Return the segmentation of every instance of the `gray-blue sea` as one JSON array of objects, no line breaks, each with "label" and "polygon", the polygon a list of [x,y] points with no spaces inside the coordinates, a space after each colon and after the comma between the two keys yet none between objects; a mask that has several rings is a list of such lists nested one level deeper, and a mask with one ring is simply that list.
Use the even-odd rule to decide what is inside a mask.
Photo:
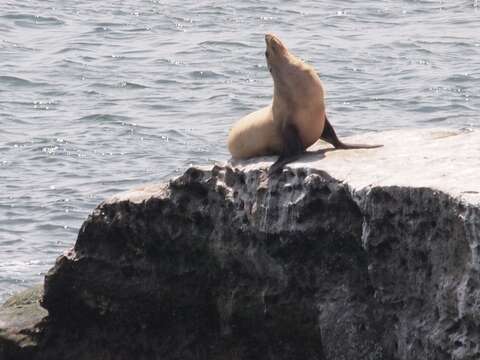
[{"label": "gray-blue sea", "polygon": [[111,0],[107,1],[67,0],[1,0],[0,5],[0,300],[25,287],[40,282],[57,257],[74,244],[79,227],[95,206],[108,196],[147,182],[160,182],[178,174],[191,164],[205,164],[227,160],[226,137],[232,123],[245,114],[268,104],[272,93],[272,82],[264,60],[264,33],[275,32],[296,55],[315,66],[327,89],[328,116],[340,135],[407,127],[480,128],[480,8],[477,0],[428,1],[424,0],[270,1]]}]

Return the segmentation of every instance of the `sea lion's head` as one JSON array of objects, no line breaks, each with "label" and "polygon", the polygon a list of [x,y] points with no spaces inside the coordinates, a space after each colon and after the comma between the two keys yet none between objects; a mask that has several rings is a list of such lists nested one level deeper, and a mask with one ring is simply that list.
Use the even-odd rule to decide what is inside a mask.
[{"label": "sea lion's head", "polygon": [[305,96],[305,94],[315,94],[315,96],[323,98],[324,91],[319,78],[314,68],[304,62],[291,53],[281,40],[275,35],[271,33],[265,34],[266,49],[265,53],[267,65],[273,79],[276,96],[288,96],[290,99]]},{"label": "sea lion's head", "polygon": [[265,36],[266,48],[265,55],[267,63],[268,68],[272,75],[273,76],[274,71],[284,64],[288,62],[289,53],[287,48],[278,37],[271,33],[267,33]]},{"label": "sea lion's head", "polygon": [[302,62],[299,58],[292,54],[279,38],[275,35],[271,33],[267,33],[265,36],[266,48],[265,55],[268,68],[275,83],[292,82],[292,79],[304,77],[303,73],[311,68]]}]

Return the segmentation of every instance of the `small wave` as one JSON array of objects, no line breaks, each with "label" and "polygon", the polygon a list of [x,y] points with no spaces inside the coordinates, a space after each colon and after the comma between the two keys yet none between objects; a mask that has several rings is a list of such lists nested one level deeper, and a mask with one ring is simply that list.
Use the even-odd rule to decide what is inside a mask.
[{"label": "small wave", "polygon": [[63,54],[71,52],[85,51],[89,51],[87,49],[83,48],[69,46],[61,49],[55,52],[55,54]]},{"label": "small wave", "polygon": [[103,94],[99,92],[94,90],[84,90],[83,93],[87,95],[92,95],[94,96],[101,95]]},{"label": "small wave", "polygon": [[453,74],[451,75],[445,79],[446,82],[456,84],[460,82],[467,82],[472,81],[472,78],[467,74]]},{"label": "small wave", "polygon": [[149,104],[151,105],[147,105],[150,109],[157,110],[161,110],[172,109],[172,107],[171,105],[161,104]]},{"label": "small wave", "polygon": [[193,71],[188,74],[193,78],[198,79],[207,79],[222,78],[226,78],[226,76],[222,74],[209,70],[204,70],[206,71],[200,70],[196,70],[198,71]]},{"label": "small wave", "polygon": [[10,20],[14,20],[15,24],[19,26],[25,27],[50,26],[60,26],[65,24],[65,22],[55,17],[48,17],[36,15],[28,14],[7,14],[5,15],[1,15],[0,18]]},{"label": "small wave", "polygon": [[126,32],[136,33],[139,32],[148,32],[152,30],[152,28],[151,27],[146,25],[147,26],[140,27],[136,27],[128,29],[123,30]]},{"label": "small wave", "polygon": [[227,98],[231,95],[227,94],[217,94],[219,95],[214,95],[207,98],[207,100],[212,100],[224,98]]},{"label": "small wave", "polygon": [[425,105],[417,107],[414,107],[408,110],[411,111],[425,113],[444,113],[448,111],[450,112],[467,111],[473,111],[476,109],[464,103],[457,103],[459,102],[451,104],[443,105]]},{"label": "small wave", "polygon": [[171,59],[159,58],[161,59],[156,59],[152,62],[154,63],[172,65],[184,65],[186,64],[182,61],[177,59]]},{"label": "small wave", "polygon": [[86,62],[91,62],[97,60],[95,57],[89,56],[80,56],[80,58]]},{"label": "small wave", "polygon": [[111,27],[105,26],[98,26],[94,28],[92,32],[96,33],[100,33],[107,32],[112,30]]},{"label": "small wave", "polygon": [[131,82],[123,81],[118,83],[112,84],[97,82],[89,84],[88,87],[93,88],[114,89],[123,88],[138,89],[142,89],[149,88],[148,86]]},{"label": "small wave", "polygon": [[129,118],[131,117],[108,114],[95,113],[97,114],[93,114],[85,116],[84,116],[78,119],[78,121],[91,121],[110,122],[114,122],[119,121],[123,122],[132,120]]},{"label": "small wave", "polygon": [[224,47],[229,47],[246,48],[250,48],[251,46],[247,44],[242,42],[230,41],[204,41],[198,44],[201,46]]},{"label": "small wave", "polygon": [[[2,241],[1,246],[4,248],[9,247],[14,245],[17,246],[25,241],[21,238],[17,238],[15,239]],[[14,234],[22,234],[26,232],[27,231],[18,230],[14,230],[10,232]]]},{"label": "small wave", "polygon": [[115,27],[122,27],[127,25],[124,23],[105,22],[99,22],[101,23],[96,23],[97,27],[103,27],[101,28],[108,27],[108,28]]},{"label": "small wave", "polygon": [[0,76],[0,83],[5,84],[11,86],[28,86],[35,87],[48,85],[45,83],[32,81],[18,77],[12,76]]},{"label": "small wave", "polygon": [[159,79],[154,81],[156,82],[154,83],[161,85],[175,84],[179,84],[179,82],[175,80],[171,79]]},{"label": "small wave", "polygon": [[49,232],[53,232],[66,230],[64,226],[59,224],[55,224],[43,223],[45,224],[40,224],[35,227],[37,228],[35,229]]},{"label": "small wave", "polygon": [[451,118],[448,116],[443,116],[439,117],[435,117],[429,118],[425,120],[421,120],[420,122],[427,123],[439,123],[447,121],[447,120]]},{"label": "small wave", "polygon": [[118,84],[118,86],[122,88],[135,89],[145,89],[149,88],[148,86],[132,82],[124,81]]},{"label": "small wave", "polygon": [[28,47],[18,43],[6,40],[2,40],[2,44],[5,45],[3,46],[9,48],[7,47],[15,48],[15,50],[26,51],[34,51],[39,50],[36,48]]},{"label": "small wave", "polygon": [[147,48],[143,48],[145,49],[140,49],[126,50],[121,53],[125,56],[130,55],[145,55],[145,57],[149,54],[153,52],[153,49]]},{"label": "small wave", "polygon": [[470,48],[475,48],[474,42],[471,42],[462,37],[455,37],[449,36],[451,37],[443,37],[442,40],[432,40],[430,41],[426,40],[422,40],[416,41],[417,44],[424,45],[431,47],[440,47],[455,48],[457,52],[463,51]]}]

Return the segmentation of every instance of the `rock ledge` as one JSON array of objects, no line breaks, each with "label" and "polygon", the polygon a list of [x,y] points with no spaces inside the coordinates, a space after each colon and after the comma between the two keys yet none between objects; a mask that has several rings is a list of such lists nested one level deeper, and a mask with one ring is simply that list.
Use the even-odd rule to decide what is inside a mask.
[{"label": "rock ledge", "polygon": [[[480,357],[480,278],[479,274],[480,184],[474,174],[480,173],[480,132],[416,130],[363,135],[348,141],[385,144],[384,148],[368,150],[330,151],[320,147],[275,177],[267,178],[265,169],[273,159],[266,159],[206,168],[189,168],[185,174],[163,185],[150,185],[115,196],[99,205],[83,225],[74,248],[59,258],[46,277],[42,304],[48,311],[30,321],[29,328],[39,329],[29,346],[28,359],[332,359],[465,359],[474,360]],[[8,304],[0,309],[0,360],[26,358],[20,341],[12,343],[5,334],[13,327]]]}]

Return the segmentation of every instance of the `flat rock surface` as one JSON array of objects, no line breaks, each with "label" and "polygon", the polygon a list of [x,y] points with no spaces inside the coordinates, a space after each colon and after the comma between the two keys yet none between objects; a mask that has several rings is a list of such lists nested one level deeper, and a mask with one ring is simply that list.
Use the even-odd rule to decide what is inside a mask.
[{"label": "flat rock surface", "polygon": [[[383,144],[383,147],[372,149],[335,150],[321,140],[309,148],[309,153],[289,165],[292,168],[311,168],[325,171],[336,179],[347,182],[354,190],[367,187],[384,186],[426,187],[442,191],[472,204],[480,204],[480,131],[444,129],[404,129],[384,132],[364,134],[341,139],[346,143],[359,144]],[[232,164],[246,171],[252,169],[267,167],[274,161],[274,156],[246,161],[233,161]]]}]

